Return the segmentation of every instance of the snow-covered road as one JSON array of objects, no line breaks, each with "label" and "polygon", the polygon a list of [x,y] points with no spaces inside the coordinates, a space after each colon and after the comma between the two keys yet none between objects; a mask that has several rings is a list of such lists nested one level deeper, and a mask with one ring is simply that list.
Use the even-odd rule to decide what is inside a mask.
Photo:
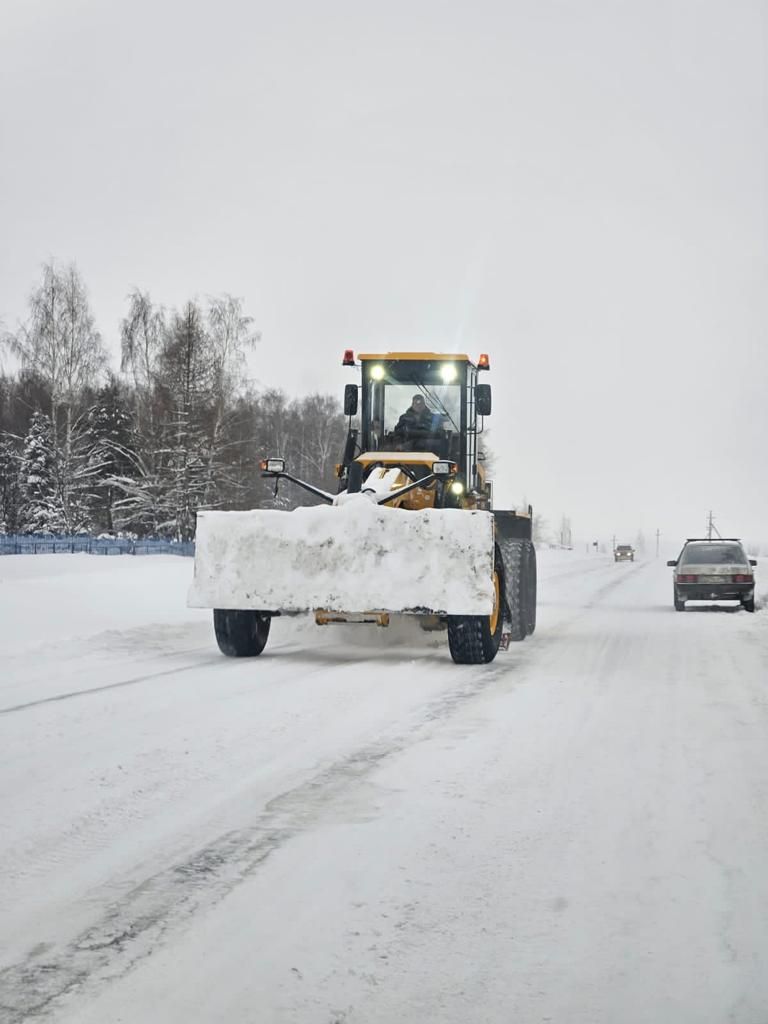
[{"label": "snow-covered road", "polygon": [[230,1024],[534,1024],[764,1024],[768,1019],[768,612],[672,611],[670,571],[657,562],[630,564],[554,551],[543,556],[537,634],[481,669],[452,665],[443,635],[426,635],[411,627],[315,627],[307,622],[276,621],[264,656],[244,663],[219,657],[207,614],[183,607],[192,562],[176,558],[10,557],[0,560],[0,1015],[3,1024],[45,1019],[70,1024],[226,1022]]}]

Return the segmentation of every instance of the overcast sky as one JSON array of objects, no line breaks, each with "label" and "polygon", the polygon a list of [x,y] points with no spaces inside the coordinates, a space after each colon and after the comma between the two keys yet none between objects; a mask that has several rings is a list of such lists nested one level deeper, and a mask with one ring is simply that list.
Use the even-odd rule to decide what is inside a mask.
[{"label": "overcast sky", "polygon": [[554,523],[567,513],[579,538],[628,539],[660,528],[669,543],[701,530],[711,506],[724,532],[768,541],[768,14],[758,0],[515,0],[463,2],[191,0],[0,0],[0,316],[11,329],[20,321],[43,260],[76,261],[88,286],[100,328],[115,354],[127,291],[137,285],[166,306],[224,291],[241,296],[263,335],[254,371],[261,382],[299,393],[319,389],[340,394],[352,373],[339,365],[344,347],[365,351],[423,348],[491,355],[498,505],[528,499]]}]

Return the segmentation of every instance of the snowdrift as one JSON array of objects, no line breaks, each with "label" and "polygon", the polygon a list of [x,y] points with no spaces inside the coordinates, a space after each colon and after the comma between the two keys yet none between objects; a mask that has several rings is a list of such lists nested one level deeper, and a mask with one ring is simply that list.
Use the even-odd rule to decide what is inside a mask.
[{"label": "snowdrift", "polygon": [[298,612],[320,608],[336,612],[360,613],[373,610],[419,613],[490,615],[493,604],[493,516],[487,512],[470,512],[452,509],[404,511],[377,505],[363,496],[340,505],[301,508],[291,511],[198,512],[194,580],[187,599],[190,607]]}]

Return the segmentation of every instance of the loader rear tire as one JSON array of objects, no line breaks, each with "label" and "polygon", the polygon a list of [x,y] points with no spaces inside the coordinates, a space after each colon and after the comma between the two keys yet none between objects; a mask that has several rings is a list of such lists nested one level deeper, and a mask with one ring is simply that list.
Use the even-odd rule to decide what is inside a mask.
[{"label": "loader rear tire", "polygon": [[271,616],[251,610],[214,609],[213,616],[216,639],[221,652],[229,657],[251,657],[260,655],[266,645],[270,629]]},{"label": "loader rear tire", "polygon": [[504,551],[507,587],[507,602],[509,621],[509,636],[511,641],[518,642],[524,640],[535,631],[536,623],[537,583],[536,560],[535,550],[531,541],[526,539],[510,539],[504,545]]},{"label": "loader rear tire", "polygon": [[535,633],[537,612],[537,565],[535,548],[532,542],[527,542],[526,569],[525,575],[526,583],[526,631],[529,636]]},{"label": "loader rear tire", "polygon": [[504,568],[499,550],[496,547],[494,567],[495,607],[491,616],[448,616],[447,623],[449,648],[453,661],[458,664],[486,664],[493,661],[498,651],[502,635],[504,618],[504,595],[505,591]]}]

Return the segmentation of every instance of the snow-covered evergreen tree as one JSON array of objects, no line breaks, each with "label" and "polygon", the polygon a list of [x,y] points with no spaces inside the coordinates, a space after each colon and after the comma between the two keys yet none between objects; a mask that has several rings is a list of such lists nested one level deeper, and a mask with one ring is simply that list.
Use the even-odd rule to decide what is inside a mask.
[{"label": "snow-covered evergreen tree", "polygon": [[11,438],[1,438],[0,443],[0,534],[13,534],[19,532],[21,524],[22,496],[19,475],[20,458],[17,449]]},{"label": "snow-covered evergreen tree", "polygon": [[65,516],[57,479],[56,453],[54,444],[53,427],[49,416],[37,411],[33,416],[24,443],[20,462],[19,477],[23,500],[20,518],[21,531],[25,533],[50,533],[59,534],[65,532]]}]

